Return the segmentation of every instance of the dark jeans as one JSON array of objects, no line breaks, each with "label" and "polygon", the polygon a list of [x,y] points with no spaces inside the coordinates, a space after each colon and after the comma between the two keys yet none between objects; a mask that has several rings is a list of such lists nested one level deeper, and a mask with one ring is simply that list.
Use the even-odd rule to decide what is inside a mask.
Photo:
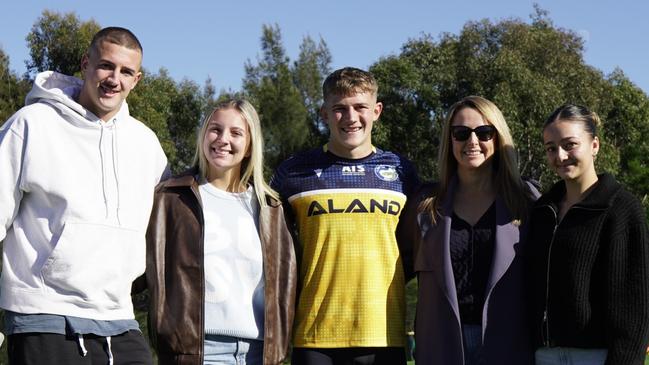
[{"label": "dark jeans", "polygon": [[83,355],[81,344],[77,336],[46,333],[24,333],[9,335],[7,344],[9,361],[10,365],[30,365],[53,364],[80,365],[105,365],[109,363],[109,352],[113,357],[113,365],[152,365],[152,357],[147,343],[140,332],[133,330],[110,338],[110,347],[106,338],[90,334],[83,336],[83,346],[87,351],[87,355]]},{"label": "dark jeans", "polygon": [[406,364],[405,348],[400,347],[359,347],[355,348],[293,348],[291,363],[293,365],[401,365]]},{"label": "dark jeans", "polygon": [[465,365],[481,365],[484,363],[482,351],[482,327],[479,325],[462,325],[463,345],[465,361]]}]

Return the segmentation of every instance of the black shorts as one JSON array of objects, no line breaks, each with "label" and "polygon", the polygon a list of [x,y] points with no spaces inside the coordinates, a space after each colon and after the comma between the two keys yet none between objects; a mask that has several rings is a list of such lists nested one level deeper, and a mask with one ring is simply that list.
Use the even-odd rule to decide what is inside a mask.
[{"label": "black shorts", "polygon": [[153,365],[152,359],[149,347],[141,332],[132,330],[110,338],[110,347],[108,343],[107,338],[90,334],[83,336],[83,347],[88,353],[84,356],[78,336],[47,333],[24,333],[9,335],[7,341],[9,364],[16,365],[63,364],[70,365],[103,365],[108,364],[109,353],[112,354],[114,365]]},{"label": "black shorts", "polygon": [[291,365],[402,365],[406,364],[406,356],[405,349],[401,347],[356,347],[354,348],[293,348],[291,360]]}]

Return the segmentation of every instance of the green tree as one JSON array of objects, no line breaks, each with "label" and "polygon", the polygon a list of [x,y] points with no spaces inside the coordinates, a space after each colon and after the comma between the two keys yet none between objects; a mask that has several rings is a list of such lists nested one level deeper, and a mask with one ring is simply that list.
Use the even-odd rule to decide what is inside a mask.
[{"label": "green tree", "polygon": [[264,135],[265,145],[265,158],[269,169],[274,169],[276,165],[294,152],[307,147],[310,127],[306,120],[308,113],[299,90],[296,86],[289,65],[289,59],[282,43],[281,33],[278,25],[272,26],[264,25],[262,29],[261,45],[262,54],[255,66],[249,59],[245,66],[245,77],[243,83],[243,90],[257,108],[260,117]]},{"label": "green tree", "polygon": [[[601,72],[586,64],[583,57],[583,41],[575,32],[555,27],[545,12],[537,7],[530,23],[517,19],[508,19],[495,22],[485,20],[468,22],[458,35],[442,34],[437,41],[430,34],[409,41],[403,46],[400,54],[381,59],[370,68],[380,81],[379,98],[385,102],[385,110],[377,129],[377,144],[399,151],[414,160],[424,178],[434,178],[436,174],[436,157],[439,144],[440,127],[446,111],[456,101],[467,95],[481,95],[495,102],[503,112],[517,144],[522,174],[538,179],[546,186],[557,179],[546,167],[541,140],[541,127],[546,116],[559,105],[568,102],[586,105],[602,115],[607,115],[612,106],[609,96],[612,92],[612,85],[606,80]],[[616,173],[618,169],[619,150],[608,142],[608,130],[602,133],[603,147],[598,163],[600,169]]]},{"label": "green tree", "polygon": [[143,122],[153,130],[157,136],[172,166],[174,168],[178,159],[177,155],[176,144],[170,132],[168,121],[172,113],[171,106],[177,94],[177,89],[175,81],[170,77],[166,69],[161,68],[158,74],[150,74],[145,70],[143,70],[143,77],[135,88],[130,94],[127,100],[130,108],[130,114]]},{"label": "green tree", "polygon": [[178,83],[173,80],[166,69],[161,68],[157,74],[151,74],[143,69],[144,76],[137,86],[129,96],[128,101],[132,115],[147,124],[157,135],[172,167],[173,173],[179,173],[190,167],[194,156],[196,134],[201,121],[216,101],[214,98],[215,92],[210,79],[207,80],[203,89],[193,81],[185,79]]},{"label": "green tree", "polygon": [[196,135],[198,127],[204,114],[204,110],[208,99],[205,98],[199,87],[195,82],[186,79],[177,85],[177,89],[175,94],[171,101],[170,110],[171,114],[168,121],[169,132],[173,139],[176,151],[176,157],[175,166],[177,173],[190,167],[194,156]]},{"label": "green tree", "polygon": [[0,51],[0,127],[14,113],[23,106],[25,97],[29,89],[29,85],[26,81],[21,79],[13,72],[9,68],[9,58],[1,48]]},{"label": "green tree", "polygon": [[647,138],[649,134],[649,97],[628,79],[620,69],[616,69],[608,78],[609,83],[613,86],[613,93],[609,96],[612,107],[604,118],[603,126],[610,137],[609,141],[616,148],[620,150],[620,171],[619,178],[635,193],[640,197],[649,215],[649,167],[646,162],[649,155],[649,142]]},{"label": "green tree", "polygon": [[48,10],[44,10],[33,26],[26,38],[30,51],[31,60],[26,63],[28,71],[33,75],[41,71],[50,70],[69,75],[78,75],[80,68],[80,62],[83,55],[86,51],[95,33],[101,29],[98,23],[93,20],[81,21],[75,13],[68,13],[62,14]]},{"label": "green tree", "polygon": [[452,60],[448,47],[441,47],[434,43],[428,35],[421,39],[409,42],[403,46],[401,55],[384,58],[373,65],[370,69],[379,82],[379,100],[383,102],[384,108],[381,118],[375,125],[373,142],[383,148],[399,152],[412,160],[418,168],[420,175],[425,179],[435,178],[437,148],[439,144],[440,126],[438,122],[443,115],[445,107],[440,91],[447,90],[452,83],[449,70]]},{"label": "green tree", "polygon": [[331,71],[330,65],[332,57],[325,41],[321,38],[317,45],[311,37],[305,36],[300,47],[300,52],[298,58],[293,65],[292,71],[294,82],[299,91],[307,111],[307,122],[310,127],[310,138],[313,144],[322,144],[328,135],[327,127],[320,118],[319,111],[323,101],[322,91],[321,87],[325,78]]},{"label": "green tree", "polygon": [[208,77],[205,82],[203,88],[203,92],[202,96],[205,101],[205,107],[203,111],[203,116],[210,112],[213,107],[216,100],[216,89],[212,81],[211,77]]}]

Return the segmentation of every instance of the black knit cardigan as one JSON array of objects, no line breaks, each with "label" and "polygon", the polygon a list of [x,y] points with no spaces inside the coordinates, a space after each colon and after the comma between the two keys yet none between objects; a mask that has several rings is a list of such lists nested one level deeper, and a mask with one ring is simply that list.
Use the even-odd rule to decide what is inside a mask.
[{"label": "black knit cardigan", "polygon": [[[602,174],[592,191],[583,200],[569,209],[562,220],[558,222],[558,204],[566,193],[564,181],[556,184],[535,203],[531,218],[530,251],[528,255],[531,294],[532,320],[537,346],[553,346],[587,348],[604,348],[608,350],[607,365],[624,365],[643,364],[649,336],[649,231],[644,211],[638,199],[626,190],[609,174]],[[543,320],[547,308],[547,321]]]}]

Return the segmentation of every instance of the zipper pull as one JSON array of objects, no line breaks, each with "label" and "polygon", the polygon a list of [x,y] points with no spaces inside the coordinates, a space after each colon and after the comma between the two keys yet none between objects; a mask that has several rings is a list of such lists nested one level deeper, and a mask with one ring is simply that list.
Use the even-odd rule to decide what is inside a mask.
[{"label": "zipper pull", "polygon": [[543,341],[545,347],[549,347],[549,342],[548,334],[549,330],[548,325],[548,314],[547,309],[545,309],[543,315],[543,327],[542,331]]}]

